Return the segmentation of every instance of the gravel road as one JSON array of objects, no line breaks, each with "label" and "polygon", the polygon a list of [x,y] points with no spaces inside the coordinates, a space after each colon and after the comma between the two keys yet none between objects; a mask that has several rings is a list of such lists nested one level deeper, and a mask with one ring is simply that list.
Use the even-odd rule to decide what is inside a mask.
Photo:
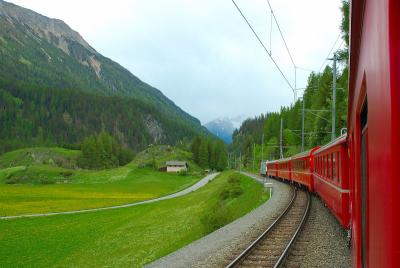
[{"label": "gravel road", "polygon": [[[273,195],[268,201],[244,216],[206,236],[146,266],[147,267],[222,267],[227,264],[253,241],[261,232],[265,230],[282,211],[287,205],[291,196],[291,191],[289,186],[280,182],[274,180],[266,179],[267,182],[273,183]],[[261,183],[265,180],[258,176],[247,174]]]},{"label": "gravel road", "polygon": [[65,214],[73,214],[86,212],[90,212],[106,210],[113,209],[123,208],[135,206],[143,204],[151,203],[163,200],[174,198],[185,195],[198,189],[205,185],[210,181],[214,179],[219,173],[213,173],[208,175],[193,185],[181,191],[168,195],[153,199],[132,203],[121,205],[105,207],[89,209],[77,210],[74,211],[56,212],[37,214],[22,215],[12,216],[4,216],[0,217],[0,220],[9,219],[13,219],[31,217],[40,217],[56,215]]}]

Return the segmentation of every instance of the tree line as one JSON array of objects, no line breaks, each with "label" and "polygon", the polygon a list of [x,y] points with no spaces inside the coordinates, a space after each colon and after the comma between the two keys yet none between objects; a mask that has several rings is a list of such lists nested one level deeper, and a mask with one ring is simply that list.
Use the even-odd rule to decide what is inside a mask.
[{"label": "tree line", "polygon": [[124,165],[130,162],[133,158],[133,153],[130,149],[122,148],[118,141],[109,134],[103,131],[99,134],[95,135],[91,135],[83,140],[81,148],[82,154],[78,162],[81,167],[91,169],[103,169],[116,167]]},{"label": "tree line", "polygon": [[193,139],[191,144],[190,149],[192,153],[194,162],[204,169],[210,169],[220,171],[224,170],[227,166],[227,150],[226,146],[224,142],[218,139],[214,140],[210,138],[206,138],[201,136],[198,136]]}]

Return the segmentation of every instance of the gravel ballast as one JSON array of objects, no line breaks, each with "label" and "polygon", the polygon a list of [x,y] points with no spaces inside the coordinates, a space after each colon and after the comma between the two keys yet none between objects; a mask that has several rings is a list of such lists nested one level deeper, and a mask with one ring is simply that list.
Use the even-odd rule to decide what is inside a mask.
[{"label": "gravel ballast", "polygon": [[[244,216],[208,235],[146,266],[147,267],[223,267],[243,250],[271,224],[289,203],[292,194],[290,186],[275,180],[266,179],[266,182],[273,183],[273,195],[268,201]],[[246,174],[251,177],[262,183],[263,179],[258,176]]]},{"label": "gravel ballast", "polygon": [[289,254],[285,267],[333,267],[337,268],[344,267],[351,267],[351,251],[347,246],[347,232],[340,225],[334,216],[319,198],[315,196],[312,196],[311,205],[311,209],[308,220]]}]

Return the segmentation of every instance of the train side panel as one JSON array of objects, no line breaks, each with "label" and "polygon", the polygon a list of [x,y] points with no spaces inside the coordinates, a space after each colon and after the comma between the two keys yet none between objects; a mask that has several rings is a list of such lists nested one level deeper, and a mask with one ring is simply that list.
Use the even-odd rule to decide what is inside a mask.
[{"label": "train side panel", "polygon": [[287,159],[282,159],[277,161],[278,167],[278,177],[282,179],[290,181],[291,179],[291,162],[289,158],[285,158]]},{"label": "train side panel", "polygon": [[301,153],[292,157],[291,160],[291,180],[298,183],[304,185],[311,193],[313,190],[313,152],[319,148],[320,147],[316,147],[311,150]]},{"label": "train side panel", "polygon": [[277,161],[267,161],[266,166],[267,164],[267,175],[270,177],[277,177],[278,175],[278,170]]},{"label": "train side panel", "polygon": [[343,227],[348,228],[350,219],[349,202],[350,195],[348,171],[348,163],[346,140],[346,136],[342,136],[333,142],[318,149],[314,154],[314,163],[313,182],[314,190],[321,198],[332,212]]},{"label": "train side panel", "polygon": [[350,151],[350,168],[351,176],[354,180],[352,202],[352,226],[354,267],[400,267],[400,215],[399,211],[400,197],[400,182],[399,178],[400,148],[400,48],[400,0],[352,0],[351,5],[351,24],[350,57],[349,92],[348,127]]}]

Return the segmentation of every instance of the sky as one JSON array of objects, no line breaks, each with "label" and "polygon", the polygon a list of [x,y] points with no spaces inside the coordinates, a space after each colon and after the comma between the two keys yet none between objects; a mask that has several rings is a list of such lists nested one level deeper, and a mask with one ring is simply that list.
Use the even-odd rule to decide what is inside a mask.
[{"label": "sky", "polygon": [[[33,10],[46,16],[63,20],[73,29],[79,32],[88,43],[100,53],[119,63],[145,82],[157,88],[184,110],[199,119],[204,124],[216,118],[245,115],[250,117],[272,111],[278,111],[282,105],[292,105],[294,97],[291,87],[295,88],[294,66],[290,58],[274,21],[271,28],[271,14],[266,0],[234,0],[238,5],[278,65],[289,82],[290,87],[243,19],[231,0],[115,0],[111,1],[77,0],[8,0],[8,1]],[[327,55],[340,33],[341,14],[340,10],[341,0],[269,0],[296,67],[296,88],[305,88],[310,70],[318,71],[324,63],[328,64]],[[340,39],[335,47],[342,45]]]}]

